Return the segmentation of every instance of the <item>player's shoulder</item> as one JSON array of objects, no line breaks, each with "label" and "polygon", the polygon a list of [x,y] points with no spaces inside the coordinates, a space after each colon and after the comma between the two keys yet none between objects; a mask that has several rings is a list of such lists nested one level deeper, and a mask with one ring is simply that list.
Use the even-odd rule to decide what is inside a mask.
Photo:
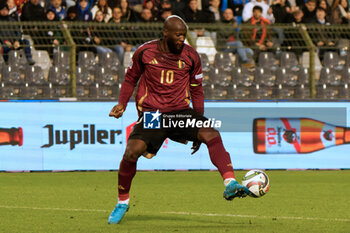
[{"label": "player's shoulder", "polygon": [[155,40],[148,41],[144,43],[138,47],[137,51],[142,51],[146,49],[155,48],[159,47],[158,46],[159,40],[157,39]]},{"label": "player's shoulder", "polygon": [[192,59],[194,60],[199,59],[200,59],[200,57],[198,53],[195,48],[188,44],[184,44],[184,48],[183,49],[187,55],[188,56]]},{"label": "player's shoulder", "polygon": [[190,45],[185,43],[184,46],[184,48],[183,49],[187,52],[194,55],[198,55],[198,53],[195,48]]}]

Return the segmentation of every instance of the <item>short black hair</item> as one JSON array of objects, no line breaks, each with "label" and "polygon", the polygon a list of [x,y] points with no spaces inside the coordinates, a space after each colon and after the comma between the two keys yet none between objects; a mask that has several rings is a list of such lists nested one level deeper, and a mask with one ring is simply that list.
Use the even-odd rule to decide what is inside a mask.
[{"label": "short black hair", "polygon": [[325,9],[321,7],[317,7],[316,10],[317,11],[325,11],[323,12],[327,13]]},{"label": "short black hair", "polygon": [[72,14],[70,13],[78,14],[78,9],[76,5],[72,6],[67,9],[67,15]]},{"label": "short black hair", "polygon": [[254,6],[252,11],[254,12],[255,10],[259,10],[261,13],[263,11],[262,7],[257,5],[255,6]]},{"label": "short black hair", "polygon": [[9,9],[9,8],[6,2],[5,1],[1,1],[0,4],[0,10],[4,9],[5,7],[8,11]]},{"label": "short black hair", "polygon": [[52,9],[51,10],[50,8],[46,10],[46,14],[48,14],[50,12],[54,13],[56,16],[56,12]]}]

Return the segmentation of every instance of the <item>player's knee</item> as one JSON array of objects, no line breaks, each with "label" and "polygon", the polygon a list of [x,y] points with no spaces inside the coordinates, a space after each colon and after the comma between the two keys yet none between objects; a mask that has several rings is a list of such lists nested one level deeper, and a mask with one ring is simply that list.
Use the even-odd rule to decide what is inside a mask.
[{"label": "player's knee", "polygon": [[126,160],[133,161],[137,161],[138,159],[142,154],[140,151],[134,148],[127,147],[123,156],[124,159]]},{"label": "player's knee", "polygon": [[143,141],[139,140],[129,140],[123,158],[124,156],[124,159],[132,161],[137,161],[140,156],[146,151],[146,145]]},{"label": "player's knee", "polygon": [[213,139],[217,137],[220,137],[220,133],[216,130],[212,128],[208,129],[209,128],[201,128],[198,133],[198,138],[201,142],[206,143]]}]

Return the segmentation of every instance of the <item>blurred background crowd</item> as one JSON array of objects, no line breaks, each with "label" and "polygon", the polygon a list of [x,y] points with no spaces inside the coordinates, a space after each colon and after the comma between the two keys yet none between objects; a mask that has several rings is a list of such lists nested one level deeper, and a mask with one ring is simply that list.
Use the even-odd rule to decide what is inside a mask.
[{"label": "blurred background crowd", "polygon": [[[161,22],[170,15],[175,14],[181,16],[187,23],[212,23],[219,22],[230,23],[234,22],[238,24],[245,23],[251,23],[251,19],[253,15],[253,8],[257,6],[261,7],[262,13],[262,17],[266,19],[266,23],[297,23],[340,24],[346,24],[350,22],[350,14],[347,0],[249,0],[158,0],[54,0],[1,0],[1,11],[6,7],[11,20],[20,21],[57,21],[61,20],[72,21],[93,21],[107,23],[132,22]],[[1,13],[2,21],[6,13]]]},{"label": "blurred background crowd", "polygon": [[[130,59],[137,47],[146,41],[161,37],[161,24],[169,15],[179,15],[190,25],[188,43],[194,46],[200,54],[205,75],[204,86],[208,93],[214,93],[212,98],[306,98],[310,96],[308,79],[316,81],[310,85],[311,90],[321,89],[317,93],[330,90],[329,85],[336,88],[325,96],[344,98],[350,95],[348,84],[350,84],[350,58],[348,53],[350,34],[346,26],[350,21],[350,13],[347,0],[114,0],[0,0],[0,39],[1,53],[0,60],[2,81],[0,77],[0,94],[4,98],[17,97],[32,85],[57,86],[67,88],[63,93],[60,88],[54,96],[71,96],[75,89],[74,84],[81,88],[81,96],[91,96],[85,87],[101,90],[101,85],[116,88],[116,91],[108,92],[108,96],[115,97]],[[296,96],[298,90],[305,90],[305,94]],[[111,79],[110,85],[104,82],[107,76]],[[283,91],[281,95],[274,94],[274,90]],[[34,94],[27,94],[31,99]],[[12,85],[15,91],[9,90]],[[343,88],[341,94],[338,88]]]}]

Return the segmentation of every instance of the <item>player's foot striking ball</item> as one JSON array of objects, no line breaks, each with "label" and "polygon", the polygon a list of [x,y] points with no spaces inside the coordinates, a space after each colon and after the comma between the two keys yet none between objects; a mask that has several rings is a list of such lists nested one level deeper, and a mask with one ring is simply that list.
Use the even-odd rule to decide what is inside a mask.
[{"label": "player's foot striking ball", "polygon": [[237,181],[233,180],[226,186],[226,188],[224,192],[223,197],[227,200],[231,200],[235,198],[236,197],[242,198],[247,196],[249,193],[249,192],[248,188],[244,186],[239,184]]},{"label": "player's foot striking ball", "polygon": [[[199,54],[190,46],[184,43],[187,32],[187,25],[179,16],[169,16],[164,23],[162,39],[150,41],[142,45],[135,51],[120,91],[119,102],[112,109],[109,116],[117,118],[121,117],[134,90],[137,85],[136,102],[139,118],[128,139],[127,145],[118,172],[118,205],[109,218],[109,223],[119,223],[126,212],[129,204],[129,193],[132,181],[136,173],[137,162],[141,154],[148,158],[155,156],[166,138],[183,143],[189,141],[193,141],[193,153],[197,152],[202,142],[207,146],[211,161],[217,168],[223,178],[226,189],[223,196],[229,200],[238,197],[245,197],[250,191],[236,182],[230,155],[225,149],[219,132],[211,127],[203,127],[208,119],[203,116],[204,110],[204,100],[202,82],[202,70]],[[163,119],[168,115],[176,116],[171,118],[174,126],[170,127],[162,126],[162,121],[158,121],[157,127],[149,122],[160,118],[161,115]],[[195,122],[195,124],[186,124],[186,122]],[[192,100],[193,108],[189,107]]]}]

